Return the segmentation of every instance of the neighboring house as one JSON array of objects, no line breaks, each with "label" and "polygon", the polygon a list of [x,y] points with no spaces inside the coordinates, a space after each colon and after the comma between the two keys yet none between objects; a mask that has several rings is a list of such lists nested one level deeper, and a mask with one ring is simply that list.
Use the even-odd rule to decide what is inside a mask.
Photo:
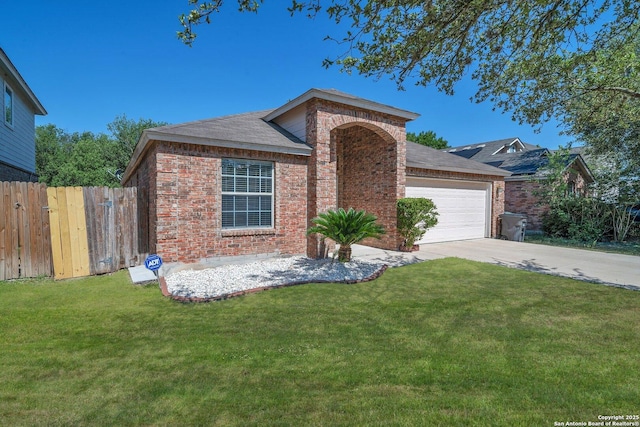
[{"label": "neighboring house", "polygon": [[[497,167],[511,172],[511,176],[505,178],[505,203],[504,208],[506,212],[527,214],[527,230],[538,231],[542,230],[542,218],[548,207],[540,203],[535,194],[544,183],[545,169],[549,162],[550,150],[525,143],[517,138],[505,139],[450,148],[443,150],[449,153]],[[594,181],[592,174],[578,150],[571,150],[568,158],[565,177],[568,183],[569,191],[576,194],[586,194],[587,186]]]},{"label": "neighboring house", "polygon": [[376,215],[387,231],[381,240],[370,239],[365,244],[392,250],[397,249],[402,240],[397,231],[396,201],[406,196],[426,196],[434,199],[439,213],[439,224],[427,233],[423,242],[489,237],[496,235],[497,218],[503,211],[504,178],[509,172],[406,141],[405,123],[416,118],[418,114],[333,90],[312,89],[274,110],[246,113],[144,130],[123,177],[123,185],[138,187],[141,250],[159,254],[167,261],[198,262],[217,257],[265,254],[305,254],[311,257],[322,257],[324,248],[318,236],[307,236],[306,231],[318,214],[338,207],[364,209]]},{"label": "neighboring house", "polygon": [[35,115],[47,115],[46,111],[10,60],[4,51],[0,47],[0,87],[2,94],[0,105],[2,112],[0,127],[0,181],[37,181],[35,153]]}]

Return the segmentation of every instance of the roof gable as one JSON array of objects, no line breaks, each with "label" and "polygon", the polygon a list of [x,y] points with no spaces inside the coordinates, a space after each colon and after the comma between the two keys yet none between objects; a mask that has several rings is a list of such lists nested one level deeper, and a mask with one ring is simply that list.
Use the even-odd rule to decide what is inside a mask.
[{"label": "roof gable", "polygon": [[[511,180],[525,177],[531,177],[544,178],[548,173],[545,168],[549,165],[549,155],[553,152],[545,148],[522,152],[515,155],[501,155],[502,159],[501,168],[512,172]],[[566,161],[565,170],[574,167],[581,173],[585,180],[589,183],[594,181],[594,177],[580,154],[576,153],[569,153]]]},{"label": "roof gable", "polygon": [[378,112],[402,118],[408,121],[418,118],[420,115],[412,112],[376,102],[333,89],[321,89],[313,88],[283,105],[265,116],[265,120],[271,121],[291,110],[301,105],[314,98],[317,98],[364,109]]},{"label": "roof gable", "polygon": [[493,153],[493,155],[497,154],[501,154],[514,153],[525,151],[526,149],[524,145],[519,138],[515,138],[512,142],[505,144]]}]

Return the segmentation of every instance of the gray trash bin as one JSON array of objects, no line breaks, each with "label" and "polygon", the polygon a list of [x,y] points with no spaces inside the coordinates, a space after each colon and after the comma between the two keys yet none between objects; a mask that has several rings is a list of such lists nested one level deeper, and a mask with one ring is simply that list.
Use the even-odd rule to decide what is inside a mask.
[{"label": "gray trash bin", "polygon": [[526,221],[527,223],[526,215],[506,212],[500,216],[501,222],[501,236],[509,240],[523,242],[526,228]]}]

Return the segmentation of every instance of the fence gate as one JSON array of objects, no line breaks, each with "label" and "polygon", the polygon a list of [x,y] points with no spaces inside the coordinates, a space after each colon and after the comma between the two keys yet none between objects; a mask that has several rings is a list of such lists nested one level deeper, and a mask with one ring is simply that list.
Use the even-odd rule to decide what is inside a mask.
[{"label": "fence gate", "polygon": [[137,192],[135,188],[84,187],[84,196],[89,244],[90,270],[92,275],[113,272],[119,269],[141,264],[143,258],[138,252],[138,244]]},{"label": "fence gate", "polygon": [[82,187],[53,187],[47,189],[48,202],[50,218],[52,254],[55,277],[57,279],[86,276],[90,274],[84,202]]},{"label": "fence gate", "polygon": [[27,277],[50,276],[52,272],[50,230],[49,216],[47,212],[47,193],[45,184],[20,182],[0,182],[0,280],[6,280]]}]

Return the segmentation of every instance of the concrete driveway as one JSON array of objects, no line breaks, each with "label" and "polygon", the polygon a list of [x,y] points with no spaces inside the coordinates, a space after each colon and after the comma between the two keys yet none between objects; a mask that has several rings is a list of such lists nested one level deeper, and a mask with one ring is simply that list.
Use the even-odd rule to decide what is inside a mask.
[{"label": "concrete driveway", "polygon": [[427,260],[449,257],[454,257],[518,268],[531,271],[568,277],[576,279],[619,286],[640,291],[640,257],[542,245],[493,239],[477,239],[473,240],[427,244],[421,245],[419,251],[411,253],[388,251],[357,245],[353,245],[353,256],[384,261],[394,266]]}]

